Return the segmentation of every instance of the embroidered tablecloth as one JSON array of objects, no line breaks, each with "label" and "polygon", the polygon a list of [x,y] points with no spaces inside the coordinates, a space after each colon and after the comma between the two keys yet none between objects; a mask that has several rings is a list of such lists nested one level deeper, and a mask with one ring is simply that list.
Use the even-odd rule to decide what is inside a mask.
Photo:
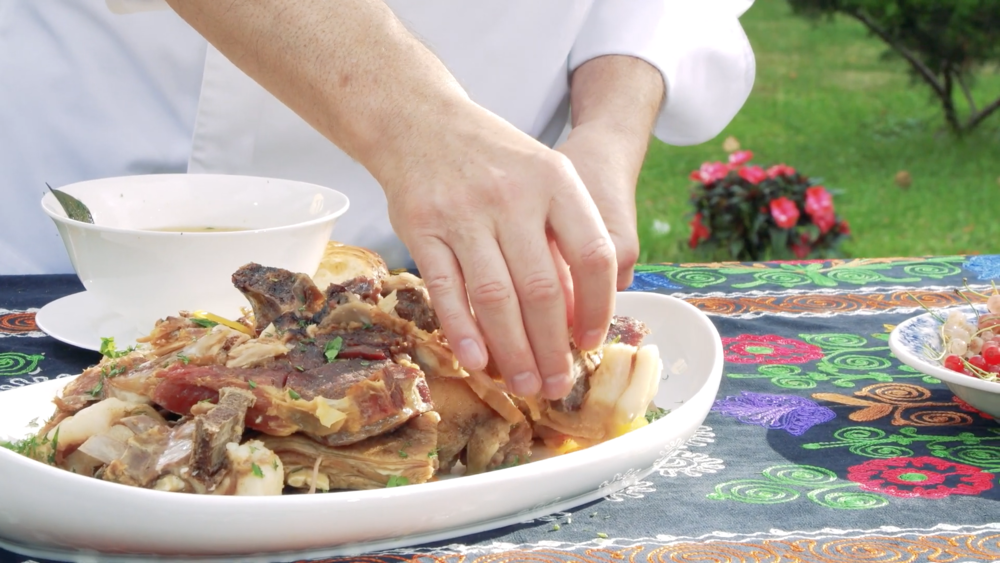
[{"label": "embroidered tablecloth", "polygon": [[[984,292],[1000,277],[1000,255],[914,259],[870,259],[768,263],[669,264],[640,266],[632,289],[659,292],[683,298],[709,314],[722,336],[727,361],[716,405],[693,439],[658,465],[650,476],[599,502],[513,526],[439,544],[356,557],[332,557],[321,561],[548,562],[669,561],[750,562],[937,562],[1000,561],[1000,482],[1000,427],[994,419],[962,402],[937,380],[902,365],[889,351],[887,338],[894,325],[922,311],[915,299],[932,309],[964,304],[954,291],[965,284]],[[97,360],[96,354],[69,347],[43,335],[34,324],[34,312],[50,300],[82,289],[72,276],[0,277],[0,391],[74,373]],[[23,557],[0,551],[0,561],[27,561]]]}]

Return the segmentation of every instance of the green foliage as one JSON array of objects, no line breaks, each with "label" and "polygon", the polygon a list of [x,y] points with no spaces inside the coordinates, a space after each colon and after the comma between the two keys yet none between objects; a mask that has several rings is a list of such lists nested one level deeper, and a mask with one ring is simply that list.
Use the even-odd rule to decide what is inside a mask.
[{"label": "green foliage", "polygon": [[[907,64],[899,58],[880,59],[886,46],[854,19],[836,15],[829,24],[818,25],[793,14],[787,0],[758,0],[741,19],[757,59],[757,77],[751,97],[733,121],[715,140],[697,146],[676,147],[653,140],[641,174],[637,194],[641,262],[699,262],[705,257],[689,248],[690,188],[689,172],[723,153],[723,141],[731,136],[754,151],[759,161],[788,163],[845,191],[836,197],[836,210],[849,220],[852,234],[840,247],[845,256],[872,258],[1000,252],[1000,225],[995,212],[1000,191],[1000,119],[995,116],[961,138],[941,134],[940,108],[924,89],[911,86]],[[985,68],[971,87],[976,99],[1000,90],[1000,67]],[[902,170],[908,171],[913,182],[903,190],[893,179]],[[961,111],[968,109],[962,98],[955,100]]]},{"label": "green foliage", "polygon": [[[979,110],[970,88],[977,73],[987,65],[1000,63],[1000,4],[995,0],[788,0],[795,13],[812,18],[841,14],[854,18],[890,47],[890,52],[903,58],[910,66],[912,75],[929,86],[940,102],[950,129],[957,133],[967,132],[982,123],[985,118],[1000,108],[999,96]],[[969,106],[969,114],[964,120],[960,118],[954,99],[956,87],[961,90]]]}]

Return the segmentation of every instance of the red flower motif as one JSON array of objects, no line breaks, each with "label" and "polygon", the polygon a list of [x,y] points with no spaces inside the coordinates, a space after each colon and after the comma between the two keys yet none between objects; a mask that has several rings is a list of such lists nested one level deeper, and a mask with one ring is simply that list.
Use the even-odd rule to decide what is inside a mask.
[{"label": "red flower motif", "polygon": [[778,226],[785,229],[788,229],[795,226],[799,218],[800,213],[795,203],[786,197],[780,197],[771,201],[769,205],[771,214]]},{"label": "red flower motif", "polygon": [[850,230],[848,222],[845,220],[843,220],[839,223],[838,228],[839,232],[844,235],[849,235],[851,231]]},{"label": "red flower motif", "polygon": [[798,172],[792,167],[788,166],[784,164],[780,164],[769,167],[766,172],[769,178],[774,179],[780,176],[793,176]]},{"label": "red flower motif", "polygon": [[954,494],[977,495],[993,487],[993,475],[973,466],[955,463],[935,457],[922,456],[920,457],[901,457],[886,459],[875,459],[849,468],[847,479],[858,483],[863,490],[883,493],[897,497],[910,498],[917,497],[935,499],[940,499]]},{"label": "red flower motif", "polygon": [[711,163],[704,163],[699,170],[694,171],[690,174],[690,178],[695,181],[701,182],[705,184],[710,184],[723,179],[729,174],[730,169],[726,164],[719,162],[713,162]]},{"label": "red flower motif", "polygon": [[952,399],[961,410],[978,414],[981,417],[985,419],[994,419],[994,417],[973,407],[966,402],[960,398],[956,396],[952,396]]},{"label": "red flower motif", "polygon": [[756,185],[767,179],[767,174],[763,169],[758,166],[750,166],[746,167],[740,168],[738,172],[739,176],[751,183],[751,184]]},{"label": "red flower motif", "polygon": [[709,239],[710,231],[702,222],[702,213],[697,213],[691,221],[690,226],[692,230],[691,236],[689,242],[689,246],[694,249],[700,241]]},{"label": "red flower motif", "polygon": [[735,338],[726,337],[722,339],[725,352],[725,361],[737,363],[770,364],[799,364],[821,359],[824,355],[822,349],[817,346],[798,340],[786,338],[776,335],[757,335],[745,334]]},{"label": "red flower motif", "polygon": [[752,151],[737,151],[730,154],[728,158],[729,163],[734,166],[738,166],[750,161],[753,157]]}]

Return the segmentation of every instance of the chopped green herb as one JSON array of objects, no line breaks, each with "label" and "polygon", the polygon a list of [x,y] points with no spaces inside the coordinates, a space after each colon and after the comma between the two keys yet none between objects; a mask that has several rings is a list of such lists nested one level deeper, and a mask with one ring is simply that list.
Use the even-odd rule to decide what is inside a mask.
[{"label": "chopped green herb", "polygon": [[299,372],[303,372],[305,371],[303,366],[297,365],[293,367]]},{"label": "chopped green herb", "polygon": [[257,464],[252,462],[251,464],[251,468],[253,475],[259,478],[263,478],[264,476],[262,470]]},{"label": "chopped green herb", "polygon": [[616,334],[612,340],[612,343],[616,344],[621,342],[621,336]]},{"label": "chopped green herb", "polygon": [[559,524],[557,523],[553,524],[551,531],[559,531],[561,528]]},{"label": "chopped green herb", "polygon": [[389,477],[385,488],[390,488],[395,487],[404,486],[409,484],[409,480],[403,476],[393,475]]},{"label": "chopped green herb", "polygon": [[257,388],[257,384],[253,380],[249,380],[248,383],[248,385],[250,389],[254,389]]},{"label": "chopped green herb", "polygon": [[409,458],[408,453],[403,450],[399,450],[398,454],[400,458]]},{"label": "chopped green herb", "polygon": [[327,342],[324,348],[324,354],[328,363],[334,361],[341,350],[343,343],[343,338],[339,336]]},{"label": "chopped green herb", "polygon": [[49,454],[48,461],[49,464],[55,464],[58,445],[59,437],[61,426],[57,426],[50,445],[51,449],[51,453]]},{"label": "chopped green herb", "polygon": [[298,319],[297,323],[300,328],[305,328],[308,324],[308,322],[304,319]]},{"label": "chopped green herb", "polygon": [[250,445],[249,448],[250,453],[252,454],[259,450],[258,449],[258,448],[254,446]]},{"label": "chopped green herb", "polygon": [[177,357],[183,364],[188,365],[190,361],[190,358],[185,355],[181,354],[178,354]]},{"label": "chopped green herb", "polygon": [[218,323],[215,321],[199,318],[189,318],[190,321],[204,328],[210,328],[216,326]]},{"label": "chopped green herb", "polygon": [[298,393],[293,389],[288,389],[288,393],[291,399],[296,400],[297,400],[301,399],[301,395]]},{"label": "chopped green herb", "polygon": [[370,361],[364,360],[362,360],[359,362],[361,366],[366,367],[370,365]]},{"label": "chopped green herb", "polygon": [[273,460],[272,465],[273,468],[276,472],[279,468],[279,464],[278,459],[276,456]]},{"label": "chopped green herb", "polygon": [[670,410],[656,407],[647,411],[645,417],[649,423],[651,423],[669,414]]},{"label": "chopped green herb", "polygon": [[365,322],[363,325],[363,329],[368,330],[366,329],[371,329],[373,326],[373,324],[369,322]]},{"label": "chopped green herb", "polygon": [[435,448],[428,452],[427,457],[429,458],[433,458],[438,456],[438,448]]},{"label": "chopped green herb", "polygon": [[128,355],[130,353],[136,348],[130,347],[122,351],[117,351],[114,339],[114,337],[101,337],[101,345],[99,350],[101,354],[109,358],[116,358]]},{"label": "chopped green herb", "polygon": [[0,446],[19,454],[37,460],[39,457],[39,449],[45,442],[39,443],[37,436],[30,436],[21,440],[0,442]]},{"label": "chopped green herb", "polygon": [[606,539],[609,537],[607,533],[601,532],[596,533],[597,537],[604,539]]},{"label": "chopped green herb", "polygon": [[102,375],[98,382],[91,390],[87,391],[90,396],[96,398],[101,392],[103,388],[104,384],[104,376]]},{"label": "chopped green herb", "polygon": [[306,308],[304,304],[297,309],[300,313],[301,312],[305,311]]}]

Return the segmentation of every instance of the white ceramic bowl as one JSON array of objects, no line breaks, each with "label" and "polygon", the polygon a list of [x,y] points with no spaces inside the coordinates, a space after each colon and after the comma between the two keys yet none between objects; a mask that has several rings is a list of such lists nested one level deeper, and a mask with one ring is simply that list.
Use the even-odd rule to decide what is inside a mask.
[{"label": "white ceramic bowl", "polygon": [[[41,202],[43,210],[55,222],[80,281],[99,302],[124,318],[143,334],[148,333],[157,319],[185,310],[205,309],[234,319],[248,302],[230,283],[231,275],[244,264],[254,262],[298,272],[314,273],[337,218],[349,209],[348,197],[332,189],[296,181],[228,175],[182,174],[131,176],[96,180],[67,185],[59,189],[81,200],[91,210],[95,225],[69,219],[51,192]],[[206,229],[243,229],[225,232],[165,232],[157,229]]]},{"label": "white ceramic bowl", "polygon": [[[940,355],[943,344],[940,334],[941,322],[930,313],[926,313],[907,320],[897,326],[890,335],[889,344],[892,351],[900,361],[921,372],[941,380],[958,397],[973,407],[1000,419],[1000,383],[988,381],[976,377],[958,373],[944,367],[941,362],[932,358]],[[970,306],[957,308],[966,315],[970,322],[974,322],[974,312]],[[951,310],[941,310],[934,313],[941,318],[946,318]],[[980,313],[988,312],[985,305],[976,306]]]},{"label": "white ceramic bowl", "polygon": [[[487,473],[410,486],[374,490],[274,497],[215,497],[161,492],[118,485],[56,469],[0,448],[0,545],[35,557],[72,561],[125,561],[108,553],[144,553],[166,557],[214,555],[255,562],[291,561],[431,542],[513,524],[590,502],[638,483],[697,431],[712,407],[722,376],[724,357],[720,336],[706,315],[682,300],[659,294],[630,292],[617,295],[616,313],[640,318],[653,331],[644,342],[658,345],[665,371],[654,403],[672,411],[652,424],[588,449]],[[29,421],[52,414],[52,399],[68,380],[61,379],[0,393],[0,437],[30,435]],[[672,485],[687,486],[677,479]]]}]

